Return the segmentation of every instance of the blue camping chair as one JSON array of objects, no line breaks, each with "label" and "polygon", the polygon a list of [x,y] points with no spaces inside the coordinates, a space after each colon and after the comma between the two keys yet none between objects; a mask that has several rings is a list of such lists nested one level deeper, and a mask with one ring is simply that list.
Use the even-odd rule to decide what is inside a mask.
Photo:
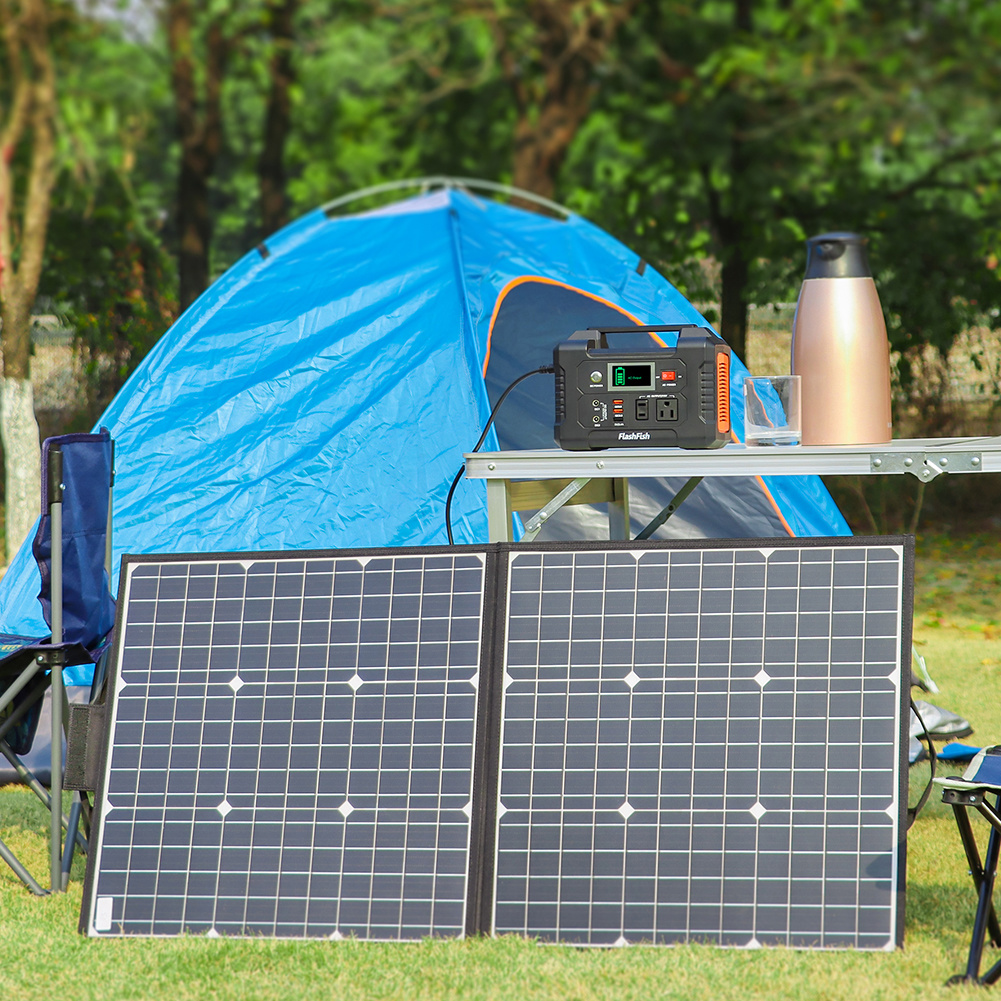
[{"label": "blue camping chair", "polygon": [[[106,428],[95,434],[73,434],[45,439],[42,449],[42,515],[31,547],[41,575],[40,603],[51,636],[39,638],[0,634],[0,750],[23,780],[49,808],[51,815],[51,891],[65,889],[75,843],[86,849],[86,841],[77,831],[84,802],[78,792],[68,819],[62,813],[63,732],[68,714],[62,668],[83,664],[97,664],[92,699],[102,681],[103,656],[110,645],[116,607],[110,590],[111,538],[111,495],[113,476],[113,443]],[[44,693],[51,687],[51,784],[48,793],[19,757],[30,750],[38,724]],[[0,839],[0,855],[34,894],[46,892]],[[62,826],[67,828],[66,851],[62,853]]]}]

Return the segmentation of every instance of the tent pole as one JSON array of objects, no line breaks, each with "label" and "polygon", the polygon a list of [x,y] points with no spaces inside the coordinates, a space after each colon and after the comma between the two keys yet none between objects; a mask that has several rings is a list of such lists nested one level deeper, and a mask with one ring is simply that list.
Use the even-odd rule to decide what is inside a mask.
[{"label": "tent pole", "polygon": [[690,478],[672,499],[650,523],[636,535],[636,540],[645,540],[651,537],[655,531],[669,519],[677,510],[687,497],[691,494],[704,477],[697,476]]},{"label": "tent pole", "polygon": [[417,188],[423,193],[436,188],[448,190],[457,188],[486,191],[517,198],[521,201],[535,204],[565,218],[574,214],[566,207],[529,191],[509,185],[475,178],[446,176],[442,175],[394,181],[367,187],[332,200],[320,206],[320,210],[331,216],[335,214],[336,210],[352,202],[376,195],[412,188]]}]

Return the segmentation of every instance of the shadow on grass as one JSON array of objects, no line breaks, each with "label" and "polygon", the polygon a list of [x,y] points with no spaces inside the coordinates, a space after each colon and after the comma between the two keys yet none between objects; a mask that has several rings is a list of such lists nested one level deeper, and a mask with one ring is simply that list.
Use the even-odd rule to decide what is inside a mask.
[{"label": "shadow on grass", "polygon": [[966,886],[943,883],[909,883],[906,895],[906,909],[907,927],[909,932],[953,936],[965,942],[969,942],[977,900],[976,892],[971,878]]}]

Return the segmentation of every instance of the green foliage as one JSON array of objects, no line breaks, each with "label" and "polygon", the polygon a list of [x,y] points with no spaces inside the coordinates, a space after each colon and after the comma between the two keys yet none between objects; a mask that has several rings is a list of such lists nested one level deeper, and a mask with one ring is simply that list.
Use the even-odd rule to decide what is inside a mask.
[{"label": "green foliage", "polygon": [[60,116],[59,129],[60,181],[54,196],[56,206],[93,205],[107,174],[118,176],[122,189],[120,196],[130,200],[146,227],[155,228],[165,219],[178,154],[172,143],[169,89],[163,52],[156,46],[131,36],[120,23],[76,18],[58,39],[56,54]]},{"label": "green foliage", "polygon": [[895,349],[928,342],[945,351],[959,331],[975,320],[996,324],[1001,292],[997,277],[1001,129],[995,111],[1001,85],[1001,11],[995,4],[938,2],[917,6],[774,0],[753,5],[753,31],[737,28],[731,2],[694,7],[667,2],[645,5],[600,96],[601,106],[579,137],[562,179],[566,199],[621,236],[698,299],[715,291],[691,282],[691,259],[708,256],[723,262],[740,249],[750,263],[746,302],[788,301],[795,297],[804,264],[804,237],[828,229],[857,229],[871,237],[871,257]]},{"label": "green foliage", "polygon": [[[293,218],[340,194],[376,183],[420,173],[420,141],[416,124],[424,96],[414,84],[412,66],[398,54],[401,47],[413,43],[394,20],[371,16],[371,5],[360,0],[331,7],[320,0],[303,0],[296,19],[297,44],[293,61],[295,81],[291,91],[292,128],[286,147],[287,192]],[[256,166],[260,151],[268,85],[269,36],[260,28],[239,32],[230,24],[238,38],[231,57],[223,94],[224,145],[212,187],[212,207],[214,215],[213,274],[218,275],[267,235],[260,230]]]},{"label": "green foliage", "polygon": [[55,309],[74,331],[76,344],[84,359],[87,382],[86,410],[94,418],[104,408],[139,362],[174,319],[177,307],[171,262],[160,244],[143,226],[116,175],[107,175],[95,194],[93,205],[83,209],[68,204],[54,210],[42,294],[48,294]]},{"label": "green foliage", "polygon": [[[735,0],[716,0],[698,5],[652,0],[641,4],[593,75],[594,101],[557,179],[556,198],[609,229],[653,263],[715,319],[720,264],[738,253],[748,260],[746,302],[784,302],[795,297],[803,271],[805,237],[829,228],[865,232],[893,346],[904,354],[900,373],[906,384],[912,358],[928,343],[944,354],[960,331],[974,323],[997,327],[1001,316],[1001,133],[996,110],[1001,99],[1001,6],[981,0],[931,0],[923,4],[869,3],[845,0],[758,0],[750,24],[737,24]],[[291,132],[285,151],[292,216],[356,188],[409,176],[441,173],[511,180],[517,117],[508,52],[515,52],[522,95],[540,101],[544,85],[536,7],[519,1],[469,0],[445,7],[436,0],[379,5],[367,0],[336,5],[304,0],[297,14]],[[85,295],[79,282],[61,289],[61,274],[100,256],[76,237],[96,216],[117,215],[115,261],[126,243],[150,287],[165,275],[142,323],[170,312],[172,281],[160,255],[175,248],[174,205],[178,156],[165,41],[160,32],[133,38],[118,24],[75,17],[59,34],[62,173],[46,294],[96,321],[85,339],[123,368],[116,342],[135,340],[134,359],[148,336],[122,332],[129,325],[100,301],[101,274]],[[218,19],[234,42],[223,93],[224,145],[212,184],[213,274],[218,274],[260,241],[257,177],[271,47],[266,18],[270,0],[239,4],[221,0],[198,10],[200,19]]]},{"label": "green foliage", "polygon": [[422,105],[422,94],[413,84],[412,68],[397,54],[404,41],[398,24],[388,19],[344,16],[332,21],[319,6],[307,7],[303,31],[308,40],[302,61],[294,111],[295,127],[288,146],[289,198],[298,211],[305,211],[336,196],[370,185],[420,174],[420,144],[415,125]]},{"label": "green foliage", "polygon": [[96,417],[176,314],[173,268],[164,245],[163,223],[173,164],[170,152],[166,85],[155,51],[127,36],[120,25],[77,19],[67,25],[57,41],[60,112],[59,134],[60,180],[54,196],[40,296],[73,330],[88,378],[81,408],[90,417]]}]

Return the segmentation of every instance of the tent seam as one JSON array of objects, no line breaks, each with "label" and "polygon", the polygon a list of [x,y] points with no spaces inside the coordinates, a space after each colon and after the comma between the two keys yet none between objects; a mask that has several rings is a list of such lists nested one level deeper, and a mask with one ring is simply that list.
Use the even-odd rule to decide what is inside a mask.
[{"label": "tent seam", "polygon": [[[459,233],[460,223],[458,213],[453,205],[449,206],[449,232],[452,240],[453,256],[453,266],[456,272],[462,303],[462,310],[466,325],[467,334],[465,341],[467,348],[473,347],[474,334],[475,330],[469,306],[469,297],[465,280],[460,237]],[[481,403],[485,402],[489,412],[489,399],[480,400],[467,366],[464,373],[470,398]],[[490,432],[496,448],[496,434],[492,427]],[[483,395],[486,396],[485,385],[482,385]]]}]

